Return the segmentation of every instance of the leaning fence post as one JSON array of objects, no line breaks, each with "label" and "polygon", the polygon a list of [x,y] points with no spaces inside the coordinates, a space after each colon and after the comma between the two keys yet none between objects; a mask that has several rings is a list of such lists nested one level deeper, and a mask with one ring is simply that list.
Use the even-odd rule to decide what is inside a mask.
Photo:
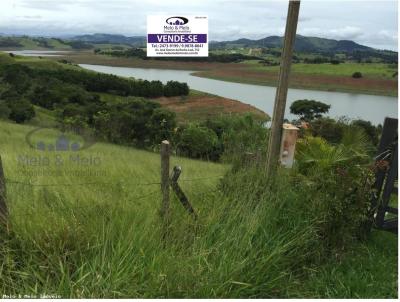
[{"label": "leaning fence post", "polygon": [[0,157],[0,223],[4,225],[7,225],[8,212],[6,200],[6,185],[4,172],[3,170],[1,156]]},{"label": "leaning fence post", "polygon": [[182,204],[185,209],[192,215],[193,215],[194,219],[197,220],[197,215],[189,201],[177,182],[182,170],[180,166],[174,166],[170,181],[171,186],[173,190]]},{"label": "leaning fence post", "polygon": [[167,140],[163,140],[161,144],[161,186],[162,196],[161,215],[164,221],[167,225],[163,227],[168,227],[169,217],[169,182],[170,148],[170,144]]}]

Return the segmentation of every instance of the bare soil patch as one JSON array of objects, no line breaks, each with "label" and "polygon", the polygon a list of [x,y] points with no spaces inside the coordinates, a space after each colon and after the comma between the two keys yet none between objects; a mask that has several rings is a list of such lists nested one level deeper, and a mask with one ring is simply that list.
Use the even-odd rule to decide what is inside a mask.
[{"label": "bare soil patch", "polygon": [[178,121],[183,122],[203,120],[210,118],[214,118],[221,115],[232,114],[238,114],[253,113],[257,118],[264,119],[269,117],[266,113],[248,104],[245,104],[235,100],[220,97],[216,96],[207,95],[203,96],[192,96],[188,98],[176,97],[171,97],[167,98],[165,97],[154,99],[164,107],[176,113],[177,115]]}]

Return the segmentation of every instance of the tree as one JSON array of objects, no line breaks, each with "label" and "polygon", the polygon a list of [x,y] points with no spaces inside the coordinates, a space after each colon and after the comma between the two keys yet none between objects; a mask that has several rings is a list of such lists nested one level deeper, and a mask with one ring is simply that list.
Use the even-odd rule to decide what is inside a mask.
[{"label": "tree", "polygon": [[317,118],[321,117],[323,113],[328,113],[331,106],[322,102],[311,100],[303,99],[305,100],[298,100],[292,103],[290,107],[290,111],[292,114],[299,115],[301,120],[311,121],[316,118]]},{"label": "tree", "polygon": [[340,142],[343,136],[344,131],[347,126],[345,122],[340,120],[338,121],[327,117],[324,117],[313,120],[310,124],[310,130],[312,135],[315,136],[321,137],[330,143],[336,144]]},{"label": "tree", "polygon": [[18,123],[22,123],[33,118],[35,114],[34,108],[30,102],[24,99],[20,99],[22,100],[15,101],[10,104],[11,111],[9,117],[12,121],[13,120]]},{"label": "tree", "polygon": [[207,158],[209,155],[217,145],[218,141],[218,138],[214,131],[208,128],[195,124],[190,124],[181,134],[178,144],[179,150],[184,154],[190,157],[197,158]]},{"label": "tree", "polygon": [[376,146],[378,145],[379,141],[379,136],[380,132],[378,128],[373,125],[370,121],[362,120],[363,119],[353,120],[352,125],[353,125],[363,129],[373,145]]},{"label": "tree", "polygon": [[354,72],[352,76],[354,78],[362,78],[362,73],[360,72]]},{"label": "tree", "polygon": [[153,112],[151,116],[146,124],[147,131],[151,142],[158,145],[162,140],[171,140],[174,133],[174,130],[176,126],[176,117],[175,113],[167,110],[163,108],[156,108]]},{"label": "tree", "polygon": [[11,112],[10,108],[8,106],[5,101],[0,101],[0,119],[8,119]]}]

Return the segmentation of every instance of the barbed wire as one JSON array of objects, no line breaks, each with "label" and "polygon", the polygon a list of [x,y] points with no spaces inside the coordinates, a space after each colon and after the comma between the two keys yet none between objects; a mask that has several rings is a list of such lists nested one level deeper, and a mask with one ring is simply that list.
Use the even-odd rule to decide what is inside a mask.
[{"label": "barbed wire", "polygon": [[[12,179],[6,178],[6,183],[9,184],[15,184],[27,186],[49,187],[64,186],[75,186],[96,185],[116,185],[124,183],[129,183],[124,181],[114,182],[94,182],[74,183],[52,184],[39,184],[27,182],[17,181]],[[184,182],[199,181],[213,179],[217,178],[221,179],[224,177],[221,175],[217,176],[213,176],[200,178],[186,179],[179,179],[178,182]],[[157,185],[161,185],[161,182],[149,182],[147,183],[130,183],[128,184],[138,186]]]},{"label": "barbed wire", "polygon": [[[113,185],[125,183],[124,181],[112,182],[94,182],[74,183],[53,184],[38,184],[27,182],[23,182],[14,180],[7,178],[6,179],[6,183],[11,184],[16,184],[28,186],[40,186],[44,187],[63,186],[74,186],[95,185]],[[158,182],[151,182],[147,183],[140,183],[132,184],[139,186],[144,185],[142,186],[151,185],[159,185],[162,183]]]},{"label": "barbed wire", "polygon": [[[101,207],[108,208],[113,207],[113,209],[117,209],[119,207],[115,207],[116,204],[109,204],[111,203],[105,204],[97,203],[95,204],[89,204],[82,206],[73,206],[75,205],[67,206],[59,206],[52,208],[48,206],[45,208],[50,210],[49,211],[54,213],[78,210],[87,209],[94,209],[98,210]],[[138,200],[154,195],[160,191],[156,190],[152,192],[151,193],[133,197],[131,199]],[[12,213],[15,211],[11,211],[12,218],[13,217],[23,217],[35,215],[36,214],[31,212],[29,213]],[[43,207],[37,210],[39,210],[43,211]]]},{"label": "barbed wire", "polygon": [[[59,206],[52,208],[48,206],[45,207],[45,211],[47,213],[49,212],[53,213],[57,213],[64,212],[62,213],[77,211],[75,210],[92,209],[99,210],[101,207],[104,210],[112,208],[114,209],[118,209],[118,204],[111,204],[109,203],[105,204],[99,203],[94,204],[90,204],[79,206],[69,205],[71,206]],[[219,192],[219,189],[212,189],[214,190],[209,190],[205,192],[200,192],[196,193],[192,192],[188,192],[188,196],[193,197],[198,197],[196,198],[202,197],[204,198],[207,194]],[[25,213],[14,213],[14,210],[9,213],[13,217],[31,217],[37,214],[32,211]],[[159,190],[155,190],[150,193],[132,197],[133,200],[138,200],[160,193]],[[43,211],[44,208],[38,208],[37,211]],[[101,211],[97,213],[103,213]]]},{"label": "barbed wire", "polygon": [[[161,182],[156,182],[138,183],[132,184],[128,182],[124,181],[112,182],[87,182],[79,183],[43,184],[20,181],[8,178],[5,178],[7,184],[13,184],[32,187],[67,187],[91,185],[119,185],[124,183],[136,186],[142,186],[161,185]],[[47,204],[45,208],[41,208],[37,210],[39,210],[53,213],[57,213],[64,212],[62,213],[72,212],[78,210],[89,209],[95,209],[100,210],[103,206],[104,210],[113,206],[113,209],[118,209],[117,204],[106,204],[96,203],[94,204],[90,204],[78,206],[71,205],[65,206],[57,206],[53,207]],[[204,198],[208,194],[213,193],[219,190],[215,188],[206,191],[198,192],[194,192],[188,191],[187,195],[193,198]],[[183,182],[202,181],[210,180],[217,178],[221,179],[224,175],[215,175],[215,176],[187,179],[181,179],[177,181]],[[135,201],[160,193],[161,192],[157,189],[147,194],[143,194],[138,196],[133,196],[129,198]],[[14,213],[13,210],[10,214],[14,217],[27,217],[36,215],[33,210],[26,213]],[[29,208],[32,210],[33,208]]]},{"label": "barbed wire", "polygon": [[178,179],[178,182],[185,182],[196,181],[205,180],[218,178],[221,179],[225,176],[221,175],[217,175],[219,176],[213,176],[200,178],[186,179]]}]

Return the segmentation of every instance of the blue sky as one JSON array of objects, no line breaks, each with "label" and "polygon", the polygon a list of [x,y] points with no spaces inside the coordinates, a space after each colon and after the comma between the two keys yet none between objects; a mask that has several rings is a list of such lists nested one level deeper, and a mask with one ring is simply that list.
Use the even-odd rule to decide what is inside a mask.
[{"label": "blue sky", "polygon": [[[283,35],[288,1],[248,0],[168,0],[164,1],[146,0],[34,0],[1,0],[0,5],[0,33],[9,34],[22,34],[60,36],[93,33],[108,33],[123,34],[129,36],[146,34],[146,15],[151,14],[181,15],[188,14],[208,15],[210,39],[215,40],[231,40],[239,38],[260,38],[271,35]],[[347,1],[343,0],[331,1],[322,1],[303,0],[301,4],[298,33],[303,35],[339,39],[350,39],[362,44],[377,48],[397,50],[397,38],[398,6],[397,1]]]}]

